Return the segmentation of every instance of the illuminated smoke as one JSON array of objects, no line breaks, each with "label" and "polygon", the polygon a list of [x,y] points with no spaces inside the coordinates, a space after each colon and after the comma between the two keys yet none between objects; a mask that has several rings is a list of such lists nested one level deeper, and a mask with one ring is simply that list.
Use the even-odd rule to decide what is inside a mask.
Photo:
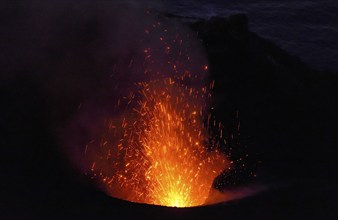
[{"label": "illuminated smoke", "polygon": [[[206,62],[201,62],[201,54],[195,54],[196,50],[202,51],[199,46],[196,34],[185,30],[176,23],[171,23],[167,18],[154,20],[151,25],[144,28],[140,37],[143,47],[139,53],[142,57],[131,57],[126,69],[120,69],[114,71],[131,71],[136,80],[132,77],[127,84],[123,83],[127,88],[124,96],[118,98],[111,117],[104,118],[105,126],[103,133],[86,146],[85,155],[88,159],[89,174],[92,178],[97,180],[109,195],[131,201],[158,205],[182,207],[203,205],[207,201],[214,180],[224,169],[229,168],[229,162],[226,156],[219,151],[220,146],[225,146],[221,138],[216,139],[209,134],[210,123],[215,123],[208,115],[208,106],[211,96],[210,92],[213,86],[205,81],[208,68]],[[147,11],[147,16],[152,17],[151,11]]]}]

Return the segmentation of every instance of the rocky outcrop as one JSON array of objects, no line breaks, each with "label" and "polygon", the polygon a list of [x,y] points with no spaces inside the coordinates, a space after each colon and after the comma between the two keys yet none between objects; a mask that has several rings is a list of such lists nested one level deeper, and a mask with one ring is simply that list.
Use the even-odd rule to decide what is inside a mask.
[{"label": "rocky outcrop", "polygon": [[280,179],[294,178],[299,179],[306,178],[337,179],[336,163],[337,154],[335,149],[338,143],[336,136],[338,129],[338,75],[330,72],[320,72],[313,70],[302,62],[299,58],[292,56],[272,43],[251,32],[248,28],[248,18],[244,15],[235,15],[228,18],[215,17],[208,20],[200,20],[191,24],[191,28],[197,32],[202,40],[209,58],[211,79],[215,80],[216,84],[214,94],[216,98],[215,106],[217,116],[228,125],[234,126],[235,111],[239,111],[239,118],[241,122],[240,137],[241,144],[250,155],[249,161],[262,161],[262,167],[269,177]]}]

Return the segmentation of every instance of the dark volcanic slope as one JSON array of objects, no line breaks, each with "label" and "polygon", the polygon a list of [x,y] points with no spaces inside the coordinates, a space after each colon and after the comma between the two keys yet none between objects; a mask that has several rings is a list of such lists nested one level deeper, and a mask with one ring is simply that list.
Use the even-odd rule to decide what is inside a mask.
[{"label": "dark volcanic slope", "polygon": [[241,125],[241,139],[249,144],[248,150],[254,155],[257,153],[266,171],[272,176],[283,178],[337,179],[336,164],[338,140],[336,136],[338,129],[338,78],[336,74],[325,72],[316,72],[310,69],[297,58],[289,56],[286,52],[280,49],[272,43],[261,38],[247,29],[247,18],[243,15],[236,15],[227,19],[221,18],[213,18],[208,21],[197,22],[191,26],[198,32],[206,48],[210,62],[211,78],[216,80],[215,96],[217,102],[216,106],[218,117],[223,117],[225,121],[231,121],[234,110],[239,110]]},{"label": "dark volcanic slope", "polygon": [[[59,61],[69,54],[68,61],[75,65],[79,65],[84,76],[99,67],[102,61],[91,59],[91,48],[86,46],[96,39],[95,32],[97,23],[85,16],[87,20],[81,20],[82,12],[77,14],[67,12],[62,17],[60,26],[64,33],[58,45],[45,43],[44,50],[49,51],[49,56],[43,57],[43,53],[30,48],[30,44],[36,41],[35,35],[24,39],[24,35],[29,33],[24,13],[17,11],[20,16],[7,22],[4,27],[9,33],[4,38],[11,53],[0,52],[5,63],[3,71],[5,77],[1,81],[1,132],[2,168],[0,219],[198,219],[337,219],[337,160],[338,102],[338,79],[337,75],[312,71],[295,57],[291,57],[272,43],[262,39],[248,30],[246,17],[241,15],[231,17],[227,19],[215,18],[190,24],[192,29],[199,33],[209,58],[211,78],[216,81],[215,94],[215,113],[229,128],[228,134],[232,133],[237,122],[235,115],[238,110],[241,123],[241,135],[231,144],[236,146],[239,140],[244,149],[234,153],[235,157],[245,152],[249,153],[248,165],[256,165],[258,161],[262,161],[257,168],[257,180],[271,185],[271,189],[259,195],[222,205],[189,209],[176,209],[133,204],[110,198],[95,190],[85,182],[77,171],[73,170],[59,149],[60,145],[55,134],[55,124],[61,124],[77,110],[78,99],[63,94],[64,99],[52,100],[43,86],[46,80],[43,74],[38,77],[32,77],[35,72],[58,72]],[[252,180],[230,177],[229,183],[245,184]],[[23,37],[24,41],[10,41],[13,35]],[[46,63],[38,62],[41,60],[50,61]],[[39,18],[33,21],[39,24]]]}]

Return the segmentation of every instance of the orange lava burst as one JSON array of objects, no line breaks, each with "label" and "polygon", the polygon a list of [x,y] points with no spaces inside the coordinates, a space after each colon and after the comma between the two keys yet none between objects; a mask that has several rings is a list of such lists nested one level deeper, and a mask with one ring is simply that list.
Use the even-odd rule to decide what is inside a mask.
[{"label": "orange lava burst", "polygon": [[[199,84],[197,89],[191,82],[196,79],[196,75],[192,76],[187,69],[180,72],[184,63],[192,62],[189,55],[183,55],[182,49],[182,40],[178,39],[175,33],[171,38],[168,34],[167,28],[158,23],[153,28],[163,28],[162,34],[167,34],[166,39],[160,37],[159,42],[164,48],[163,54],[168,57],[168,62],[158,62],[151,60],[159,56],[150,56],[151,49],[142,50],[145,55],[145,61],[149,63],[167,63],[172,66],[173,75],[160,75],[153,70],[154,77],[145,82],[138,82],[136,91],[131,93],[126,97],[119,100],[116,109],[118,117],[106,120],[106,129],[99,142],[92,142],[86,147],[86,155],[89,159],[92,178],[97,180],[110,196],[134,202],[175,207],[183,207],[200,206],[209,201],[214,179],[224,170],[229,167],[230,162],[224,153],[219,152],[219,147],[221,140],[212,137],[208,129],[211,123],[215,126],[208,115],[207,103],[210,98],[210,90],[214,83],[207,87]],[[150,31],[146,28],[145,34],[149,35]],[[200,69],[207,70],[209,66],[205,66]],[[146,70],[145,74],[150,74],[151,70]],[[186,62],[181,58],[185,56]],[[177,56],[177,60],[172,59]]]},{"label": "orange lava burst", "polygon": [[148,83],[139,83],[140,91],[134,96],[126,104],[133,109],[120,120],[108,120],[109,129],[102,139],[100,149],[91,169],[103,184],[107,192],[112,196],[135,202],[177,207],[187,207],[203,205],[209,196],[213,181],[225,168],[229,166],[229,162],[223,153],[218,152],[218,143],[214,140],[210,141],[207,126],[203,121],[203,116],[205,112],[205,106],[200,105],[201,100],[209,96],[205,87],[200,90],[187,87],[180,83],[181,79],[166,78],[162,80]]}]

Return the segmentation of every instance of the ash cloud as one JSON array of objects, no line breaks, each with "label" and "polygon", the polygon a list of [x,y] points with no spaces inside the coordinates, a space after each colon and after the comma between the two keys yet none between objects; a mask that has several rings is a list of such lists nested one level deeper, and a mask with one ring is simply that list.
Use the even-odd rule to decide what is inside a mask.
[{"label": "ash cloud", "polygon": [[[168,20],[151,8],[158,10],[164,9],[165,4],[157,1],[115,1],[111,2],[105,1],[99,2],[87,1],[76,2],[64,1],[33,1],[31,2],[20,2],[2,3],[1,14],[3,18],[3,27],[1,50],[3,73],[1,77],[1,84],[9,87],[19,80],[34,85],[43,95],[48,108],[49,128],[60,142],[60,151],[66,151],[75,162],[76,166],[81,166],[84,145],[94,136],[99,135],[102,120],[110,115],[117,100],[122,97],[126,97],[136,89],[132,87],[135,82],[146,81],[153,77],[155,73],[161,70],[161,74],[171,75],[170,66],[163,63],[168,60],[158,40],[164,33],[169,40],[174,39],[176,34],[190,43],[187,47],[184,41],[182,48],[171,48],[173,54],[178,54],[181,49],[189,52],[193,63],[185,63],[182,69],[188,69],[195,74],[199,73],[202,65],[207,63],[196,35],[177,22]],[[145,30],[153,28],[159,21],[169,29],[167,33],[156,30],[145,37]],[[145,48],[152,48],[153,56],[152,62],[144,62],[144,52]],[[146,75],[144,73],[145,68],[152,69],[153,73]],[[200,81],[204,79],[205,75],[199,75]],[[197,85],[201,82],[193,82]]]}]

